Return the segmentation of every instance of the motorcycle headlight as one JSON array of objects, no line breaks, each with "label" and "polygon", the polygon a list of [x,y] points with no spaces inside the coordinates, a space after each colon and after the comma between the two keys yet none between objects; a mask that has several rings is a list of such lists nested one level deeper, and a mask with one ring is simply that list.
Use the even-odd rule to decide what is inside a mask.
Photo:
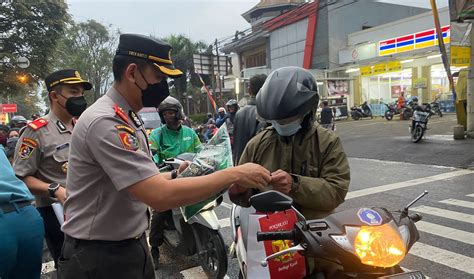
[{"label": "motorcycle headlight", "polygon": [[359,231],[354,240],[354,247],[356,254],[360,259],[363,264],[380,267],[391,267],[396,265],[402,261],[406,253],[406,246],[397,228],[391,224],[389,223],[379,226],[362,226]]},{"label": "motorcycle headlight", "polygon": [[[400,232],[395,223],[392,221],[386,224],[378,226],[363,226],[359,227],[351,226],[346,226],[346,235],[331,235],[332,239],[343,249],[357,256],[363,264],[378,267],[391,267],[396,265],[402,261],[406,254],[406,244],[408,241],[409,236],[401,234],[405,231]],[[404,234],[409,233],[407,230]]]}]

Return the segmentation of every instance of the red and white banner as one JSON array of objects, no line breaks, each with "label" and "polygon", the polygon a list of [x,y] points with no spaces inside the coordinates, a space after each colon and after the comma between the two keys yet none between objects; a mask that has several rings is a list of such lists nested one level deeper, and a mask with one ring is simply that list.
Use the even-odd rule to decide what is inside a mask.
[{"label": "red and white banner", "polygon": [[17,111],[17,105],[15,104],[0,104],[0,113],[16,113]]}]

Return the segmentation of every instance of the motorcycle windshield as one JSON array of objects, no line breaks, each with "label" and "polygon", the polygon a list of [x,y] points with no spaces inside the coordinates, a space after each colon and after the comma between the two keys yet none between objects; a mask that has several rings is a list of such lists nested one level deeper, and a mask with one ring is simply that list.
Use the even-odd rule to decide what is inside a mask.
[{"label": "motorcycle windshield", "polygon": [[[200,149],[194,157],[190,165],[178,177],[187,177],[200,176],[204,175],[233,166],[232,153],[230,138],[225,124],[223,124],[212,138],[206,144],[202,144]],[[225,190],[215,195],[195,204],[181,207],[181,211],[186,222],[187,221],[194,216],[199,213],[210,208],[214,205],[216,199],[220,197],[225,191]]]}]

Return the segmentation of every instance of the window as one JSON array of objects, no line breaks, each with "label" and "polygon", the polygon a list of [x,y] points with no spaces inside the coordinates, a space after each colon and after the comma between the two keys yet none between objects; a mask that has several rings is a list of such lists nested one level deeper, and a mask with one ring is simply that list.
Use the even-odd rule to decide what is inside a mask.
[{"label": "window", "polygon": [[253,54],[245,57],[245,67],[248,68],[263,66],[267,65],[266,64],[266,52],[264,51]]}]

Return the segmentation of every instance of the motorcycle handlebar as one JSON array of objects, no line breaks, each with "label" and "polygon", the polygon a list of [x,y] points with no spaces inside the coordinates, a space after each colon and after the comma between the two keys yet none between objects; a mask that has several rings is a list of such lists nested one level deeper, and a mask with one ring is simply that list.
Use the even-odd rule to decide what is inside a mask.
[{"label": "motorcycle handlebar", "polygon": [[293,230],[289,231],[285,231],[265,232],[257,232],[257,241],[272,240],[294,240],[295,238],[295,231]]}]

